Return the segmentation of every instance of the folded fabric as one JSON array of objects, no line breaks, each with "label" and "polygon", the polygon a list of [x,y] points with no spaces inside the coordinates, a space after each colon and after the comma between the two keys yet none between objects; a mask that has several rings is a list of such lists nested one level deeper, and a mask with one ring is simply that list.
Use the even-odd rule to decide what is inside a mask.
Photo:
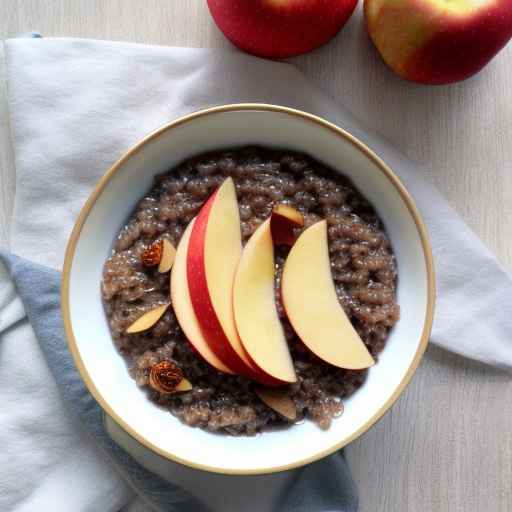
[{"label": "folded fabric", "polygon": [[[347,110],[331,101],[292,66],[253,58],[236,52],[180,48],[171,48],[71,39],[8,40],[5,44],[11,123],[16,169],[16,197],[12,233],[12,249],[25,258],[60,270],[65,244],[78,212],[99,177],[131,145],[152,130],[182,114],[216,104],[250,101],[282,104],[318,114],[339,124],[373,148],[398,173],[414,196],[430,231],[437,268],[438,303],[432,341],[448,349],[507,369],[512,368],[511,331],[512,284],[509,277],[482,244],[411,163],[379,137],[364,128]],[[0,439],[2,446],[10,447],[7,463],[0,464],[0,484],[8,490],[0,495],[0,509],[21,511],[49,507],[47,500],[57,488],[72,488],[62,509],[116,511],[132,494],[102,453],[73,424],[58,399],[56,384],[26,322],[13,323],[21,308],[11,289],[2,300],[9,305],[11,327],[2,333],[2,358],[0,362],[0,397],[2,401]],[[310,468],[301,474],[297,486],[304,475],[309,485],[318,482],[307,478]]]},{"label": "folded fabric", "polygon": [[[80,426],[81,420],[72,418],[62,401],[57,385],[25,314],[23,304],[9,273],[0,256],[0,393],[2,404],[0,411],[0,511],[32,512],[36,510],[50,510],[58,512],[102,510],[107,512],[120,510],[122,506],[133,500],[133,492],[94,443],[86,437]],[[61,313],[54,307],[48,310],[50,316]],[[50,297],[40,289],[43,301]],[[52,276],[47,272],[49,285]],[[48,318],[48,328],[52,320]],[[63,347],[63,357],[67,353]]]},{"label": "folded fabric", "polygon": [[[426,183],[414,165],[378,136],[361,126],[346,109],[334,103],[292,66],[251,57],[238,52],[183,48],[170,48],[77,39],[18,39],[5,42],[10,112],[17,173],[17,191],[12,232],[12,248],[17,254],[60,269],[63,258],[63,248],[78,212],[98,178],[127,148],[149,132],[182,114],[217,104],[252,101],[282,104],[315,113],[335,122],[368,144],[397,172],[413,195],[429,228],[436,263],[438,298],[432,341],[451,351],[504,368],[512,369],[512,345],[509,340],[512,329],[512,281],[493,256],[434,188]],[[481,322],[468,322],[475,318],[486,319]],[[479,301],[466,300],[478,295]]]},{"label": "folded fabric", "polygon": [[[357,508],[357,492],[344,458],[341,452],[299,470],[290,472],[290,478],[284,479],[273,475],[258,477],[233,477],[209,474],[188,468],[178,468],[189,474],[187,480],[198,483],[195,487],[198,498],[182,488],[165,481],[143,468],[129,455],[110,439],[103,426],[101,409],[85,386],[67,349],[60,309],[60,272],[1,252],[0,257],[14,281],[17,291],[5,276],[1,284],[9,291],[10,303],[16,305],[2,310],[8,316],[20,320],[25,316],[15,291],[21,296],[28,321],[33,329],[42,351],[67,407],[76,421],[74,428],[84,430],[104,453],[123,477],[152,508],[162,511],[197,512],[212,510],[211,501],[204,499],[213,493],[217,494],[221,499],[216,510],[231,511],[240,510],[231,504],[227,494],[232,492],[234,484],[238,490],[234,497],[238,503],[254,503],[253,507],[247,505],[244,510],[257,512],[261,510],[261,492],[269,493],[275,479],[279,489],[273,491],[277,499],[267,509],[285,512],[355,512]],[[69,487],[69,480],[62,479],[62,489],[53,498],[58,502],[56,506],[64,508],[60,497]],[[89,505],[80,510],[110,510],[108,502],[97,501],[94,508]],[[35,500],[31,509],[46,510]],[[70,501],[69,508],[77,509]],[[286,488],[280,488],[285,480]],[[234,483],[238,478],[239,484]]]}]

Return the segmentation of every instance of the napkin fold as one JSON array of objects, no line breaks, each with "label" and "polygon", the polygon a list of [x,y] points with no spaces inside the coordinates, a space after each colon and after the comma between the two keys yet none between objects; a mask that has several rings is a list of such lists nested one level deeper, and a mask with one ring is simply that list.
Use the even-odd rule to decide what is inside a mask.
[{"label": "napkin fold", "polygon": [[424,180],[416,166],[380,137],[361,125],[344,107],[333,102],[291,65],[263,60],[233,51],[161,47],[103,41],[57,39],[16,39],[5,42],[11,123],[17,173],[17,189],[12,230],[12,249],[19,255],[56,268],[62,265],[64,247],[78,212],[98,178],[128,148],[143,136],[180,115],[212,105],[240,102],[260,102],[280,104],[312,112],[333,121],[366,143],[394,169],[414,196],[429,230],[436,264],[438,297],[432,341],[448,350],[506,369],[512,369],[512,344],[509,340],[512,329],[512,281],[494,257],[435,189]]},{"label": "napkin fold", "polygon": [[[414,196],[429,229],[437,268],[438,301],[432,341],[449,350],[503,368],[512,369],[512,316],[512,283],[507,273],[434,188],[425,182],[417,168],[380,137],[364,127],[344,108],[328,98],[291,65],[254,58],[237,52],[182,48],[173,48],[73,39],[41,39],[33,40],[12,40],[5,42],[10,116],[16,167],[16,196],[12,230],[12,249],[27,259],[57,269],[61,267],[64,247],[77,214],[98,178],[125,150],[143,136],[177,116],[212,105],[248,101],[281,104],[318,114],[340,125],[370,146],[394,169]],[[112,463],[98,447],[72,423],[88,423],[82,412],[69,418],[59,399],[57,389],[62,390],[62,382],[51,375],[52,362],[37,344],[31,327],[18,318],[23,310],[11,283],[0,294],[0,326],[8,326],[1,334],[0,399],[4,405],[0,411],[0,443],[11,448],[8,459],[0,465],[0,485],[8,491],[0,494],[0,510],[31,511],[44,504],[52,489],[74,489],[65,495],[76,504],[61,509],[116,511],[133,496],[123,477],[112,469]],[[310,477],[310,467],[295,479],[299,490],[325,481]],[[344,510],[315,508],[320,502],[308,490],[308,511]],[[23,459],[29,452],[38,471],[27,474]],[[66,452],[65,465],[55,454],[58,447],[66,446]],[[289,495],[305,501],[305,495],[289,489]],[[288,510],[300,511],[301,504],[291,501]],[[344,481],[343,471],[337,466],[333,475]],[[339,487],[329,484],[326,496]],[[78,489],[79,476],[86,484]],[[20,403],[29,405],[20,412]]]}]

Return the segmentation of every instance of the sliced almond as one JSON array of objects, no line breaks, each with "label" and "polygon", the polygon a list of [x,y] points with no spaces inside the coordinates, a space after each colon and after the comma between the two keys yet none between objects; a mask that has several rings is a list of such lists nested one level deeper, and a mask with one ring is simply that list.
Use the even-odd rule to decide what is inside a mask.
[{"label": "sliced almond", "polygon": [[185,378],[183,378],[173,391],[173,393],[189,391],[193,388],[192,384]]},{"label": "sliced almond", "polygon": [[264,388],[256,388],[255,392],[262,402],[279,414],[291,421],[294,421],[297,417],[297,412],[295,404],[291,398],[284,389]]},{"label": "sliced almond", "polygon": [[154,389],[158,391],[163,394],[171,394],[189,391],[193,388],[192,384],[186,378],[182,378],[180,382],[171,390],[170,389],[166,389],[162,386],[160,382],[156,381],[154,377],[150,375],[149,385]]},{"label": "sliced almond", "polygon": [[166,239],[163,239],[163,245],[162,256],[157,270],[161,273],[165,273],[171,270],[175,259],[176,251],[175,247]]},{"label": "sliced almond", "polygon": [[163,315],[169,306],[169,304],[164,304],[153,309],[145,313],[135,321],[126,329],[126,333],[130,334],[144,331],[152,327]]}]

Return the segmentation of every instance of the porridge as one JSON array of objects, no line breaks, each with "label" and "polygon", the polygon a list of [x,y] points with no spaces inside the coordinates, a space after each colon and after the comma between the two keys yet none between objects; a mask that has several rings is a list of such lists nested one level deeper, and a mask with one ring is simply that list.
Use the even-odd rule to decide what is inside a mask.
[{"label": "porridge", "polygon": [[[153,402],[168,410],[186,424],[233,435],[251,435],[276,426],[284,426],[309,418],[324,429],[343,411],[343,400],[363,385],[368,369],[350,370],[328,364],[308,350],[298,337],[288,320],[281,299],[281,274],[290,248],[285,245],[275,246],[275,283],[277,311],[284,330],[297,380],[278,389],[294,410],[293,419],[261,398],[257,384],[251,379],[218,371],[204,360],[186,338],[169,301],[170,289],[169,272],[160,272],[157,267],[163,244],[176,248],[189,222],[196,217],[209,197],[230,176],[234,182],[239,209],[242,243],[246,243],[259,226],[270,217],[275,205],[288,205],[302,214],[304,226],[296,229],[296,234],[324,219],[327,223],[328,246],[332,277],[339,302],[366,348],[375,360],[383,349],[390,330],[399,318],[399,307],[396,301],[397,268],[391,245],[376,212],[347,179],[304,154],[290,151],[250,147],[205,154],[189,159],[171,171],[156,177],[153,187],[140,202],[115,241],[112,252],[104,266],[101,292],[114,344],[126,359],[130,374]],[[149,328],[128,332],[137,320],[158,308],[159,317]],[[175,392],[168,392],[184,377],[188,385]]]}]

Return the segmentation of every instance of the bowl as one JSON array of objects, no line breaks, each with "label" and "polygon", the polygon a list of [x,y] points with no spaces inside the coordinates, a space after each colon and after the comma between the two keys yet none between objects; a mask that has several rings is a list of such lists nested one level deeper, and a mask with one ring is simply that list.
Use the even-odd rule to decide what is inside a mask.
[{"label": "bowl", "polygon": [[[162,127],[139,142],[110,168],[96,186],[79,215],[67,246],[62,283],[62,310],[69,349],[86,386],[103,409],[119,426],[140,443],[161,456],[197,469],[228,474],[263,474],[295,468],[329,455],[364,433],[389,409],[406,387],[418,365],[427,345],[432,323],[434,304],[434,273],[431,251],[426,230],[413,200],[392,170],[371,150],[347,132],[327,121],[307,113],[279,106],[259,104],[238,104],[211,108],[182,117]],[[398,264],[398,301],[401,306],[401,319],[391,332],[386,346],[362,387],[345,402],[345,413],[324,432],[309,420],[288,429],[277,429],[252,437],[233,437],[211,433],[184,425],[175,417],[151,403],[129,375],[123,359],[114,347],[101,301],[100,286],[104,261],[109,254],[115,237],[144,193],[151,188],[154,175],[168,170],[190,156],[210,150],[240,146],[249,144],[285,148],[305,152],[347,176],[378,211],[392,243]]]}]

